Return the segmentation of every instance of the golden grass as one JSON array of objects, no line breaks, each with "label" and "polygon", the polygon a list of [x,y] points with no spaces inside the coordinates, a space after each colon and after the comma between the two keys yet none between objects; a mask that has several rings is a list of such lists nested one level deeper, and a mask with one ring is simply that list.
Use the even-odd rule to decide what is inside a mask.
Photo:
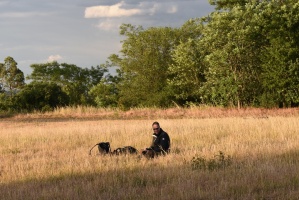
[{"label": "golden grass", "polygon": [[200,106],[195,106],[187,108],[176,107],[172,108],[163,109],[153,108],[133,108],[126,111],[121,110],[116,108],[101,108],[78,106],[74,107],[57,108],[55,111],[51,112],[42,113],[38,112],[27,114],[18,114],[12,117],[10,116],[6,118],[3,116],[3,120],[15,120],[19,121],[21,120],[25,121],[32,120],[50,120],[55,121],[63,119],[65,120],[84,119],[84,120],[89,119],[97,120],[102,119],[155,119],[163,118],[164,119],[175,119],[182,118],[180,119],[193,118],[204,118],[241,117],[248,118],[246,117],[262,118],[280,116],[299,116],[299,108],[275,109],[268,109],[248,108],[240,109],[234,108],[226,109],[228,108],[223,108]]},{"label": "golden grass", "polygon": [[[83,120],[83,114],[77,114],[81,120],[75,118],[64,120],[49,120],[49,116],[54,119],[58,114],[51,114],[38,118],[33,115],[29,116],[30,120],[24,120],[24,115],[0,121],[0,199],[297,199],[299,191],[299,117],[296,110],[291,112],[287,110],[281,111],[255,110],[250,114],[245,111],[232,110],[225,114],[223,110],[211,109],[200,117],[191,116],[184,118],[166,117],[167,112],[180,112],[175,110],[155,110],[165,117],[155,118],[151,115],[142,119],[138,119],[117,120],[93,118],[96,113],[87,115],[91,118]],[[159,120],[162,128],[168,132],[172,141],[171,154],[165,157],[149,160],[139,156],[99,156],[94,148],[92,156],[88,155],[90,148],[95,144],[102,141],[110,141],[112,149],[126,145],[130,145],[140,149],[149,146],[151,139],[151,125],[154,120]],[[202,156],[209,159],[220,151],[232,157],[232,165],[225,168],[212,171],[204,170],[193,170],[191,166],[192,157]],[[118,111],[120,116],[127,112]],[[216,117],[212,116],[212,112],[217,113]],[[186,113],[191,111],[180,111]]]}]

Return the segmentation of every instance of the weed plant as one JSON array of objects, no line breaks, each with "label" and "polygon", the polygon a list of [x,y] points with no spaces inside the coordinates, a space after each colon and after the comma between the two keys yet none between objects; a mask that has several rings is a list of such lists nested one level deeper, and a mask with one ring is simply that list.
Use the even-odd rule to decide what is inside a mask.
[{"label": "weed plant", "polygon": [[191,166],[193,170],[198,170],[196,169],[202,170],[206,170],[213,171],[219,169],[224,169],[232,164],[232,160],[231,156],[225,156],[225,154],[221,151],[219,151],[219,154],[214,155],[214,157],[210,159],[205,158],[202,156],[196,156],[192,158],[191,162]]}]

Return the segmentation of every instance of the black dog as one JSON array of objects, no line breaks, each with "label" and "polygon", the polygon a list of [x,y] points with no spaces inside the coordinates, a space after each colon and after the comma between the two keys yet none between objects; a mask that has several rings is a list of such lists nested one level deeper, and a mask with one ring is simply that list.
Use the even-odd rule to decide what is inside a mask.
[{"label": "black dog", "polygon": [[110,145],[110,143],[108,142],[101,142],[97,144],[90,149],[89,155],[91,155],[91,153],[92,149],[96,146],[98,146],[99,153],[102,154],[107,154],[111,152]]},{"label": "black dog", "polygon": [[110,144],[109,142],[101,142],[97,144],[90,149],[89,155],[91,155],[91,153],[92,149],[96,146],[98,146],[99,153],[102,154],[121,155],[122,154],[137,154],[138,152],[139,151],[135,148],[131,146],[127,146],[115,149],[112,153],[111,151]]},{"label": "black dog", "polygon": [[137,154],[138,152],[139,151],[135,148],[131,146],[126,146],[124,147],[115,149],[112,153],[113,155],[128,154]]}]

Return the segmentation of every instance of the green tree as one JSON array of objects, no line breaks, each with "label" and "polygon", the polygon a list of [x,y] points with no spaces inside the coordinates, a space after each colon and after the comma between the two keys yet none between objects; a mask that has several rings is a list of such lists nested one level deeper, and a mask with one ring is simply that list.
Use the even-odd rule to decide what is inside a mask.
[{"label": "green tree", "polygon": [[118,80],[118,76],[113,76],[109,75],[111,76],[107,76],[101,80],[98,84],[92,87],[89,93],[93,98],[98,108],[99,107],[117,107],[118,105],[118,91],[117,86]]},{"label": "green tree", "polygon": [[236,6],[245,6],[245,4],[251,2],[255,0],[209,0],[209,1],[211,5],[215,5],[215,8],[216,10],[231,9]]},{"label": "green tree", "polygon": [[32,64],[31,67],[33,70],[32,74],[27,77],[29,79],[34,80],[32,81],[52,82],[56,83],[61,86],[64,92],[66,92],[69,97],[70,103],[72,105],[88,105],[92,104],[92,100],[88,93],[91,88],[99,83],[103,77],[104,73],[108,70],[102,66],[93,67],[89,68],[81,68],[76,66],[76,65],[64,63],[60,64],[55,61],[54,62],[41,64]]},{"label": "green tree", "polygon": [[261,35],[258,20],[256,19],[259,13],[256,9],[258,2],[254,4],[237,4],[227,11],[220,11],[214,12],[207,18],[206,25],[203,32],[204,37],[200,41],[202,48],[206,50],[205,61],[208,67],[205,73],[207,82],[203,86],[202,94],[205,102],[209,102],[214,105],[233,106],[239,106],[237,107],[252,105],[256,104],[257,98],[261,93],[261,82],[260,78],[261,70],[261,65],[260,54],[262,49],[265,45],[266,41]]},{"label": "green tree", "polygon": [[0,87],[1,91],[5,90],[9,92],[11,98],[16,92],[16,90],[22,88],[25,84],[25,80],[23,72],[17,67],[17,62],[11,57],[9,56],[5,58],[4,62],[5,63],[0,65]]},{"label": "green tree", "polygon": [[299,104],[298,93],[298,72],[299,30],[299,5],[298,1],[292,0],[264,0],[260,1],[254,0],[250,1],[234,0],[211,0],[211,4],[216,6],[217,11],[210,14],[206,19],[206,25],[203,32],[204,37],[200,41],[202,47],[206,52],[205,60],[208,69],[205,73],[207,80],[203,88],[203,97],[206,102],[210,102],[215,105],[234,106],[259,105],[269,107],[286,107]]},{"label": "green tree", "polygon": [[262,78],[263,94],[261,98],[261,102],[263,106],[272,107],[288,107],[299,104],[299,53],[299,5],[298,1],[292,0],[286,0],[284,1],[276,1],[264,2],[260,4],[259,15],[259,19],[262,28],[261,32],[268,42],[267,46],[263,50],[261,55],[262,63]]},{"label": "green tree", "polygon": [[15,100],[15,104],[18,110],[21,111],[31,112],[34,111],[51,111],[56,108],[65,106],[69,104],[69,99],[66,93],[62,91],[62,88],[58,85],[52,82],[37,82],[35,81],[28,84],[16,95]]},{"label": "green tree", "polygon": [[181,41],[179,45],[175,47],[172,53],[173,64],[169,66],[169,71],[170,75],[168,79],[168,83],[174,96],[173,100],[178,104],[183,105],[188,102],[199,103],[203,103],[200,94],[200,90],[202,86],[205,81],[205,77],[204,73],[205,69],[205,66],[203,62],[204,57],[203,50],[199,44],[199,40],[203,37],[202,32],[203,25],[201,19],[189,19],[179,30],[183,36],[180,40]]},{"label": "green tree", "polygon": [[4,72],[4,64],[2,63],[0,63],[0,94],[5,92],[3,83],[2,82],[2,75]]},{"label": "green tree", "polygon": [[166,27],[160,27],[158,28],[152,27],[145,30],[141,27],[136,27],[129,24],[123,24],[120,29],[120,34],[126,37],[122,44],[121,55],[112,55],[109,59],[119,67],[119,71],[120,81],[117,86],[119,93],[119,104],[125,108],[139,106],[168,106],[170,102],[169,98],[169,90],[167,86],[167,79],[169,75],[168,68],[172,62],[171,53],[172,49],[179,43],[178,33],[177,29]]},{"label": "green tree", "polygon": [[11,112],[16,111],[15,108],[14,104],[13,103],[12,98],[10,98],[7,94],[3,93],[0,93],[0,112]]}]

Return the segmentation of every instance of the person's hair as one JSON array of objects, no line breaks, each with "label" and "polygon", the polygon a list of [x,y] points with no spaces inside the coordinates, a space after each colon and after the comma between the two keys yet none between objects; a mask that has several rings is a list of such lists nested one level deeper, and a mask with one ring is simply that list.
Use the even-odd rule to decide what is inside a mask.
[{"label": "person's hair", "polygon": [[160,127],[159,123],[156,121],[154,123],[153,121],[152,127],[154,125],[158,125]]}]

